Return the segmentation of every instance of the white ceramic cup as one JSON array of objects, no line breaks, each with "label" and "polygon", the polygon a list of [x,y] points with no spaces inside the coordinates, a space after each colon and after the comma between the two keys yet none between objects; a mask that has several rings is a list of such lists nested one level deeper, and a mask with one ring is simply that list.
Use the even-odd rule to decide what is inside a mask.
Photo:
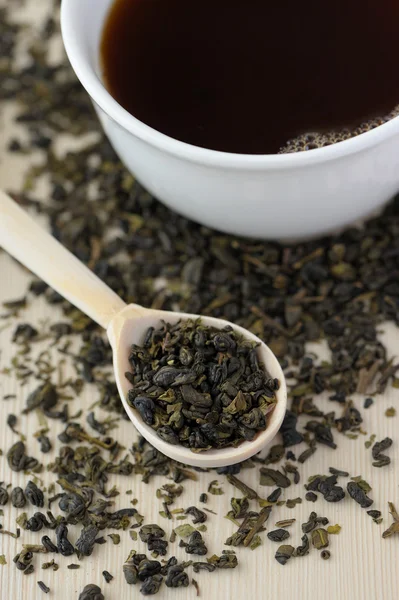
[{"label": "white ceramic cup", "polygon": [[121,159],[132,173],[154,196],[178,212],[198,222],[225,232],[247,236],[271,239],[296,239],[309,237],[336,229],[368,215],[399,191],[399,116],[373,130],[351,139],[331,146],[300,153],[280,155],[244,155],[207,150],[172,139],[139,121],[118,104],[109,93],[102,82],[99,51],[103,25],[113,0],[63,0],[61,11],[62,34],[68,57],[79,79],[91,97],[107,136]]}]

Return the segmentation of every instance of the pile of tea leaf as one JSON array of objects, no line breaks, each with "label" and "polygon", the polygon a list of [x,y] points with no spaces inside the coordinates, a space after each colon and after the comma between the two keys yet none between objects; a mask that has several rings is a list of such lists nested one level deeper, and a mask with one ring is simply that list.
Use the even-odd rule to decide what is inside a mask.
[{"label": "pile of tea leaf", "polygon": [[[145,553],[132,549],[118,573],[103,572],[104,582],[87,582],[80,599],[103,598],[99,585],[110,586],[123,575],[127,584],[139,585],[143,594],[155,594],[162,587],[199,586],[192,574],[236,568],[240,551],[279,542],[275,564],[302,560],[310,552],[319,552],[327,560],[334,537],[346,523],[329,525],[324,514],[330,503],[356,502],[366,519],[381,523],[381,507],[373,507],[372,485],[359,474],[331,467],[328,472],[301,479],[303,462],[311,466],[313,454],[336,448],[343,438],[362,438],[368,409],[389,386],[399,387],[398,366],[389,355],[378,334],[381,323],[399,324],[399,197],[363,228],[350,228],[341,234],[291,246],[232,238],[186,220],[156,201],[129,175],[104,137],[89,100],[64,57],[56,65],[49,52],[59,38],[58,2],[49,2],[48,18],[36,31],[25,62],[15,61],[21,38],[33,30],[12,21],[14,3],[0,10],[0,111],[17,102],[14,133],[8,143],[8,150],[34,166],[28,170],[23,186],[9,190],[23,207],[46,217],[52,233],[128,303],[224,318],[248,329],[269,344],[283,366],[290,387],[289,410],[281,427],[281,437],[267,455],[210,473],[207,490],[198,484],[198,472],[168,459],[139,437],[127,449],[118,441],[119,420],[126,417],[112,376],[111,351],[102,330],[42,282],[34,279],[23,296],[4,303],[1,318],[2,344],[15,343],[16,352],[9,365],[1,364],[1,377],[15,381],[26,399],[21,407],[13,392],[3,394],[7,424],[16,441],[3,450],[4,481],[0,488],[1,518],[8,515],[10,504],[18,511],[15,528],[0,528],[0,534],[15,538],[15,567],[23,577],[41,569],[77,569],[100,554],[104,544],[119,544],[123,536],[144,545]],[[134,491],[156,482],[160,522],[146,522],[134,497],[124,501],[120,493],[123,477]],[[392,475],[390,449],[393,441],[369,431],[362,451],[370,454],[370,465]],[[302,502],[319,503],[302,527],[301,538],[287,544],[295,519],[283,519],[280,510],[295,511]],[[216,532],[225,515],[234,525],[234,532],[210,552],[206,527],[211,524]],[[45,301],[48,305],[46,321],[27,322],[24,311]],[[227,490],[234,490],[227,515],[206,507],[209,499],[220,503]],[[330,353],[327,361],[307,351],[307,343],[323,341]],[[64,135],[75,137],[75,150],[62,154],[57,145]],[[391,502],[390,511],[395,521],[385,530],[384,538],[399,533],[397,511]],[[196,505],[184,506],[184,489],[197,490]],[[317,395],[324,393],[331,401],[328,410],[322,411]],[[39,422],[33,439],[26,439],[27,424]],[[94,405],[81,402],[81,395],[89,386]],[[37,535],[37,544],[24,543],[25,530]],[[43,181],[49,185],[45,201],[37,200]],[[257,475],[258,485],[251,487],[245,481],[248,472]],[[48,594],[49,588],[40,570],[38,588]],[[11,471],[19,474],[19,486],[10,486]],[[53,422],[64,430],[55,436]],[[0,555],[0,566],[12,561]],[[266,525],[273,518],[273,526],[266,532]]]},{"label": "pile of tea leaf", "polygon": [[147,331],[143,345],[131,345],[129,359],[132,371],[125,374],[132,386],[127,397],[128,404],[137,410],[145,423],[153,428],[161,439],[173,445],[182,445],[198,452],[214,448],[236,447],[244,441],[252,441],[258,432],[266,428],[268,420],[277,402],[275,393],[279,387],[278,380],[272,378],[259,358],[257,345],[238,335],[229,324],[220,330],[189,320],[172,325],[166,322],[158,330],[151,326]]}]

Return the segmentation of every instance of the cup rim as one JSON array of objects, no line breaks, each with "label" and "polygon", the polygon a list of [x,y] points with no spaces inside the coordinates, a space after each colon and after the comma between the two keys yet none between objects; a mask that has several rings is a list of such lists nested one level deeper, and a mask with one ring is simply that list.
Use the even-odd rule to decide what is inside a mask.
[{"label": "cup rim", "polygon": [[84,55],[78,33],[78,28],[74,28],[72,5],[75,0],[62,0],[61,9],[61,29],[64,46],[69,60],[80,82],[97,105],[114,121],[125,130],[145,142],[178,158],[213,167],[232,169],[262,170],[269,169],[277,170],[291,168],[308,167],[319,163],[341,158],[358,152],[365,151],[398,133],[399,127],[399,116],[369,131],[352,138],[324,147],[296,153],[276,154],[246,154],[232,153],[208,149],[186,143],[168,136],[147,125],[132,115],[115,100],[95,72],[91,64]]}]

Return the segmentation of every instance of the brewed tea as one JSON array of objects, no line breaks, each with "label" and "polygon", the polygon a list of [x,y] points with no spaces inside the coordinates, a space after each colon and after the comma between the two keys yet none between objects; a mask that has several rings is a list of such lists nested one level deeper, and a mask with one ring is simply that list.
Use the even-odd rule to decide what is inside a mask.
[{"label": "brewed tea", "polygon": [[115,0],[104,28],[101,50],[104,80],[109,91],[124,108],[144,123],[173,138],[198,146],[227,152],[263,154],[312,148],[350,137],[380,124],[397,114],[394,110],[399,101],[399,72],[396,62],[399,15],[399,3],[395,0],[329,0],[322,2],[315,0],[276,2],[261,0],[239,1],[221,0]]}]

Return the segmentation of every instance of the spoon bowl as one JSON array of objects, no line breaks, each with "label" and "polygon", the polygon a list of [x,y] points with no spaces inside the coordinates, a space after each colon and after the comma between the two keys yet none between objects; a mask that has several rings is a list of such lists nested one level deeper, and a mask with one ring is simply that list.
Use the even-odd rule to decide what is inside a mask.
[{"label": "spoon bowl", "polygon": [[[277,433],[285,415],[287,400],[286,384],[282,370],[274,354],[260,339],[243,328],[221,319],[182,313],[147,309],[135,304],[126,305],[113,291],[71,253],[41,227],[8,196],[0,190],[0,246],[105,329],[113,350],[113,363],[117,387],[124,407],[131,421],[143,437],[156,448],[171,459],[193,466],[206,468],[227,466],[244,461],[269,446]],[[209,450],[197,453],[180,445],[172,445],[159,438],[155,430],[145,423],[138,412],[132,409],[127,402],[127,395],[131,385],[124,374],[130,370],[129,353],[132,344],[142,345],[147,328],[160,326],[161,319],[174,325],[177,321],[200,318],[204,325],[220,329],[228,325],[247,339],[258,344],[259,359],[265,366],[271,377],[279,379],[280,387],[276,393],[277,403],[269,418],[267,427],[251,441],[244,441],[237,447]]]},{"label": "spoon bowl", "polygon": [[[269,446],[279,430],[285,414],[287,401],[286,385],[283,373],[278,361],[270,349],[260,339],[243,328],[221,319],[190,314],[148,309],[133,304],[127,306],[117,315],[113,318],[108,328],[107,333],[113,349],[113,363],[117,386],[123,405],[130,419],[142,436],[161,452],[174,460],[193,466],[206,468],[228,466],[245,460]],[[265,366],[272,378],[277,378],[280,383],[279,389],[276,393],[277,403],[269,418],[266,429],[258,433],[254,440],[242,442],[239,446],[208,450],[198,453],[193,452],[184,446],[169,444],[158,437],[155,430],[144,422],[139,413],[130,406],[127,401],[127,395],[131,385],[124,374],[131,369],[128,359],[131,344],[141,344],[148,328],[152,326],[156,327],[160,325],[161,320],[173,324],[181,320],[195,320],[199,318],[205,326],[221,329],[229,323],[236,331],[247,339],[258,344],[259,359]]]}]

